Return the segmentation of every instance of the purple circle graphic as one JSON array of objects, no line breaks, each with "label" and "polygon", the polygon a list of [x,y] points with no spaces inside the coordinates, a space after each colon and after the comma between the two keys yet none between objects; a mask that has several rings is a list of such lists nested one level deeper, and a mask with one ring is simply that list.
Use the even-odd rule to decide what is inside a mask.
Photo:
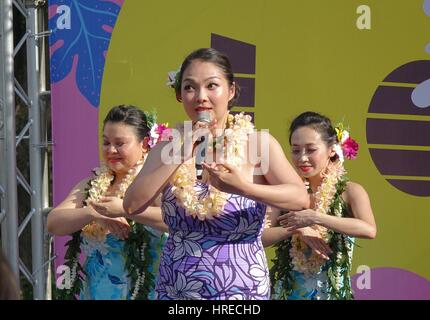
[{"label": "purple circle graphic", "polygon": [[[430,101],[427,101],[430,96],[425,89],[428,87],[430,76],[430,60],[420,60],[407,63],[392,71],[383,81],[377,89],[370,103],[368,111],[369,115],[366,124],[366,135],[368,144],[384,145],[384,148],[369,147],[369,151],[375,165],[381,174],[387,176],[398,176],[403,177],[398,179],[386,179],[390,184],[403,192],[417,196],[430,196],[430,152],[421,147],[430,147],[430,122],[428,118],[430,114]],[[414,120],[405,120],[405,115],[412,115]],[[397,146],[406,146],[401,148]],[[383,115],[391,115],[386,117]]]}]

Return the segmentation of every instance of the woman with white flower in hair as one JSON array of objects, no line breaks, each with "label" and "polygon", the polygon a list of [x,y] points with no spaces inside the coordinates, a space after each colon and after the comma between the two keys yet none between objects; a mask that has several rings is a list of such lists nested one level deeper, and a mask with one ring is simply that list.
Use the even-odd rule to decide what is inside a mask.
[{"label": "woman with white flower in hair", "polygon": [[[177,99],[181,102],[192,123],[189,131],[183,129],[184,144],[175,149],[172,145],[182,140],[174,138],[170,144],[162,143],[152,149],[142,170],[126,193],[123,204],[129,214],[143,210],[162,192],[162,208],[164,221],[169,226],[169,236],[161,257],[156,289],[158,299],[268,299],[270,295],[269,273],[261,238],[267,204],[285,209],[298,210],[306,207],[309,201],[302,181],[287,160],[278,142],[271,136],[254,131],[250,116],[239,114],[234,116],[228,112],[238,97],[239,89],[235,81],[229,60],[225,55],[211,48],[203,48],[193,52],[183,61],[179,74],[171,76]],[[187,143],[187,138],[192,136],[196,138],[207,132],[208,146],[206,152],[206,162],[200,167],[196,160],[196,153],[200,153],[202,144],[193,139],[193,143]],[[259,154],[259,162],[251,161],[246,150],[252,149],[252,141]],[[179,161],[166,161],[165,156],[169,155]]]},{"label": "woman with white flower in hair", "polygon": [[[362,186],[347,179],[343,164],[344,158],[355,159],[358,149],[358,145],[341,124],[334,128],[328,118],[314,112],[305,112],[294,119],[290,127],[290,140],[292,155],[292,161],[307,186],[312,208],[285,213],[275,210],[271,213],[271,228],[266,230],[262,241],[267,246],[279,241],[276,247],[276,255],[271,272],[274,299],[353,299],[350,281],[351,265],[354,237],[373,239],[376,235],[376,225],[368,195]],[[284,235],[276,238],[272,234],[276,231]],[[309,232],[298,232],[296,231],[307,227]]]},{"label": "woman with white flower in hair", "polygon": [[[157,267],[159,253],[166,237],[164,233],[167,229],[161,218],[161,209],[155,202],[143,213],[132,216],[127,215],[122,204],[125,191],[132,182],[142,167],[150,148],[156,145],[166,126],[156,124],[154,114],[144,112],[133,106],[121,105],[112,108],[106,116],[103,126],[103,144],[102,148],[104,163],[101,168],[94,170],[94,175],[83,180],[75,186],[65,200],[50,212],[47,223],[49,232],[58,235],[72,235],[72,239],[67,244],[65,263],[71,270],[71,288],[57,289],[58,299],[89,299],[93,300],[134,299],[153,299],[155,274]],[[85,257],[85,263],[81,267],[80,260],[81,249]]]}]

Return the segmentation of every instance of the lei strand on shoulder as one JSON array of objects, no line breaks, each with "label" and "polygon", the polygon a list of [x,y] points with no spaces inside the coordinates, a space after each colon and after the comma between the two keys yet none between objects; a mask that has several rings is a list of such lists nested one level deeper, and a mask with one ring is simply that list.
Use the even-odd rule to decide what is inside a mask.
[{"label": "lei strand on shoulder", "polygon": [[[327,262],[328,266],[327,270],[329,281],[329,286],[328,291],[329,299],[353,299],[353,294],[350,285],[351,254],[353,244],[348,236],[342,234],[331,230],[323,229],[324,238],[333,252],[330,256],[330,260],[326,261],[318,257],[312,252],[308,259],[304,253],[308,248],[306,244],[298,237],[292,237],[280,242],[276,245],[275,258],[272,260],[274,264],[270,272],[272,285],[281,286],[276,288],[279,299],[286,299],[291,296],[295,276],[294,275],[295,271],[301,272],[307,275],[320,272],[323,265]],[[344,172],[342,176],[338,177],[335,184],[335,190],[330,202],[327,214],[340,217],[345,216],[347,210],[344,202],[341,196],[346,187],[347,179]]]},{"label": "lei strand on shoulder", "polygon": [[[188,163],[180,166],[171,180],[172,188],[173,193],[176,197],[178,205],[186,209],[186,213],[201,220],[210,219],[218,216],[222,211],[227,199],[227,194],[219,190],[212,186],[209,186],[209,193],[204,197],[200,199],[194,188],[196,178],[193,164]],[[235,166],[239,166],[244,163],[246,146],[249,134],[254,132],[254,127],[251,121],[251,117],[242,113],[234,115],[228,114],[226,127],[224,133],[222,146],[226,160],[226,162]]]}]

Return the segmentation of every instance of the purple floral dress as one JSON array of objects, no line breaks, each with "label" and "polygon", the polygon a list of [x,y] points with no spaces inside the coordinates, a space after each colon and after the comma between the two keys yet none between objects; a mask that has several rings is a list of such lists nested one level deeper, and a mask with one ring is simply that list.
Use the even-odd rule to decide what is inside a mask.
[{"label": "purple floral dress", "polygon": [[[163,194],[162,207],[164,222],[169,226],[169,236],[162,253],[157,280],[156,291],[157,298],[163,300],[202,299],[220,300],[269,299],[270,295],[269,273],[265,254],[261,240],[261,234],[263,229],[266,206],[253,200],[237,195],[229,194],[222,214],[214,219],[202,221],[191,216],[187,216],[184,209],[176,204],[176,199],[171,190],[171,186],[167,186]],[[208,186],[197,181],[195,189],[200,198],[208,192]]]}]

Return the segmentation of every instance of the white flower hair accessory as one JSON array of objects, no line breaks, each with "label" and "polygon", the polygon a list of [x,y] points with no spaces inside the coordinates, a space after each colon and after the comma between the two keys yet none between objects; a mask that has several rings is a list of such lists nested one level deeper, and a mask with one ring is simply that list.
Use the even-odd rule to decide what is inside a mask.
[{"label": "white flower hair accessory", "polygon": [[181,68],[177,69],[179,70],[173,71],[168,72],[168,80],[166,84],[166,85],[175,89],[179,86],[179,78],[180,70]]},{"label": "white flower hair accessory", "polygon": [[342,148],[337,142],[333,147],[336,154],[338,155],[339,161],[344,162],[344,157]]}]

